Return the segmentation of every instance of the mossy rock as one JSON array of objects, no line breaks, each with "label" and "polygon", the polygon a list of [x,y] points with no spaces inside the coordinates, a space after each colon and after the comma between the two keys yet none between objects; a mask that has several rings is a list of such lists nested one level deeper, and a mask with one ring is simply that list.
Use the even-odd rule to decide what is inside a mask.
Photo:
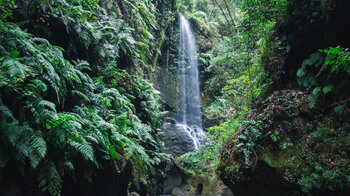
[{"label": "mossy rock", "polygon": [[[172,195],[205,195],[203,196],[210,195],[223,195],[227,196],[234,195],[231,191],[222,181],[216,173],[214,169],[203,168],[203,165],[198,165],[198,167],[189,167],[183,162],[182,158],[187,155],[192,156],[199,155],[197,150],[196,152],[191,152],[184,155],[180,157],[174,158],[174,162],[177,166],[179,168],[186,174],[186,178],[182,185],[172,190]],[[193,164],[198,164],[197,162]]]},{"label": "mossy rock", "polygon": [[[225,184],[232,190],[235,195],[303,195],[307,194],[316,195],[346,195],[350,189],[349,181],[350,171],[350,162],[347,155],[350,150],[350,141],[344,138],[350,138],[349,127],[350,110],[345,111],[342,115],[333,112],[323,113],[316,109],[310,109],[308,105],[307,93],[295,90],[284,90],[275,92],[258,106],[249,116],[249,120],[258,123],[245,127],[237,132],[224,146],[218,168],[218,174]],[[250,141],[246,130],[253,128],[256,130],[254,144],[248,148],[252,153],[249,158],[244,154],[242,148],[239,144],[244,142],[243,138]]]},{"label": "mossy rock", "polygon": [[[242,150],[236,145],[241,142],[239,135],[244,135],[244,137],[249,137],[244,130],[240,130],[224,147],[224,153],[218,168],[218,173],[223,180],[231,189],[235,195],[293,195],[298,193],[298,187],[295,181],[295,176],[301,172],[297,172],[303,163],[300,157],[306,138],[304,135],[304,125],[307,121],[304,117],[309,111],[306,106],[305,108],[307,93],[295,90],[287,90],[283,91],[278,91],[274,93],[258,106],[256,110],[249,115],[249,120],[262,123],[253,126],[260,131],[255,147],[251,149],[253,153],[250,158],[245,157]],[[250,187],[254,184],[254,188]]]}]

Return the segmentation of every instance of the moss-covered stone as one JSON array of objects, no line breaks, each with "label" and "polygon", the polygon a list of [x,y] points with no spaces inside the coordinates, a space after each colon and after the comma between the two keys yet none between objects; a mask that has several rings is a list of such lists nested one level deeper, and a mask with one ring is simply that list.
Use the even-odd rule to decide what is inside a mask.
[{"label": "moss-covered stone", "polygon": [[[228,196],[233,195],[230,189],[226,186],[215,172],[215,167],[210,163],[206,163],[206,165],[201,165],[204,163],[203,160],[199,161],[195,161],[197,157],[201,157],[201,150],[197,151],[191,152],[181,156],[174,159],[174,163],[186,174],[185,181],[179,186],[173,189],[172,194],[175,195],[224,195]],[[191,165],[187,165],[190,163],[185,159],[195,160],[192,162],[191,160]]]},{"label": "moss-covered stone", "polygon": [[[248,117],[250,121],[257,122],[246,126],[240,130],[225,144],[218,167],[218,173],[222,180],[232,190],[235,195],[304,195],[303,191],[309,194],[316,195],[324,194],[331,195],[345,195],[349,188],[346,184],[349,173],[348,167],[349,163],[346,154],[350,149],[342,142],[344,137],[349,137],[348,133],[341,130],[350,125],[345,120],[349,114],[345,112],[342,117],[335,113],[327,113],[316,115],[319,111],[308,109],[307,93],[295,90],[284,90],[275,92],[258,106]],[[255,141],[250,134],[249,129],[258,130],[255,134]],[[244,151],[251,151],[250,157]],[[254,141],[249,146],[247,141]],[[337,134],[331,133],[337,129]]]}]

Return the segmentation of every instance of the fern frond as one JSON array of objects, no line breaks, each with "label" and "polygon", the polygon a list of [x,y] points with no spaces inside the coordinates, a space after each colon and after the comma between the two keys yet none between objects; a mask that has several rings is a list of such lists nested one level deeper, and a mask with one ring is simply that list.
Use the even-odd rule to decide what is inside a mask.
[{"label": "fern frond", "polygon": [[90,68],[90,64],[86,61],[77,59],[75,62],[74,60],[72,61],[75,68],[80,71],[87,70],[91,71],[89,70],[91,70]]},{"label": "fern frond", "polygon": [[42,92],[46,92],[48,88],[46,84],[41,80],[37,79],[32,80],[32,83],[28,84],[28,89],[26,90],[31,91],[32,91],[36,93],[36,94],[40,94]]},{"label": "fern frond", "polygon": [[42,108],[45,108],[46,107],[50,109],[51,110],[56,113],[56,108],[54,107],[56,107],[54,103],[51,102],[46,100],[42,100],[39,102],[39,106]]},{"label": "fern frond", "polygon": [[94,162],[95,160],[94,151],[92,147],[88,142],[84,141],[81,143],[78,142],[73,140],[69,139],[68,143],[75,149],[82,154],[83,157],[87,160]]},{"label": "fern frond", "polygon": [[27,106],[26,104],[25,108],[28,108],[32,113],[36,123],[39,124],[42,122],[46,122],[48,120],[57,120],[58,118],[57,112],[55,108],[55,104],[49,101],[40,99],[40,97],[36,97],[37,100],[33,102],[32,102],[28,100],[26,102]]},{"label": "fern frond", "polygon": [[39,164],[41,160],[45,157],[47,149],[46,143],[44,139],[40,136],[37,134],[33,134],[31,138],[29,139],[31,140],[29,144],[30,146],[31,151],[29,155],[29,158],[31,162],[31,166],[34,168],[36,168]]},{"label": "fern frond", "polygon": [[30,38],[29,40],[34,43],[40,45],[41,44],[45,44],[43,45],[49,46],[50,45],[49,41],[45,40],[47,39],[36,37],[32,37],[34,38]]},{"label": "fern frond", "polygon": [[39,189],[40,187],[42,192],[48,191],[52,196],[61,196],[62,180],[56,168],[55,164],[51,161],[46,161],[43,167],[40,170],[38,179]]},{"label": "fern frond", "polygon": [[[12,112],[9,108],[4,105],[0,105],[0,114],[2,114],[1,117],[4,116],[12,119],[15,120],[15,118],[13,116]],[[1,104],[1,100],[0,102]]]},{"label": "fern frond", "polygon": [[69,161],[65,161],[64,164],[64,165],[68,170],[73,171],[74,169],[74,167],[73,163]]},{"label": "fern frond", "polygon": [[139,139],[141,141],[145,143],[151,143],[155,144],[156,142],[151,134],[152,132],[152,130],[150,126],[148,125],[143,124],[139,123],[137,123],[135,129],[137,130],[136,132]]},{"label": "fern frond", "polygon": [[3,129],[3,133],[5,140],[9,143],[16,153],[13,154],[14,158],[24,164],[27,157],[30,161],[32,168],[36,168],[39,164],[41,160],[45,157],[47,149],[45,140],[43,138],[41,133],[32,129],[26,122],[23,126],[19,126],[17,121],[13,121],[12,123],[6,123],[6,127],[0,127]]},{"label": "fern frond", "polygon": [[18,76],[26,76],[29,71],[30,73],[33,69],[26,65],[20,62],[20,59],[16,58],[6,58],[3,63],[2,62],[3,67],[7,68],[8,72],[9,73],[11,77]]},{"label": "fern frond", "polygon": [[137,162],[142,163],[146,163],[148,166],[150,158],[143,147],[140,145],[136,143],[128,138],[124,137],[126,151],[126,155],[127,159],[131,158],[133,157],[137,159]]}]

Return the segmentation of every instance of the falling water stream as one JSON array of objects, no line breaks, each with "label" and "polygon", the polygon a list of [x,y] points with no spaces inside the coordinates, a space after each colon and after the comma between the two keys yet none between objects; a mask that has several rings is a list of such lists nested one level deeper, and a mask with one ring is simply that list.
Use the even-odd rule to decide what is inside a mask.
[{"label": "falling water stream", "polygon": [[202,143],[203,144],[206,137],[202,127],[201,117],[200,102],[199,74],[198,71],[198,57],[194,38],[189,21],[181,14],[179,14],[180,24],[180,32],[179,55],[179,65],[178,63],[179,75],[180,99],[180,104],[179,108],[180,112],[179,118],[176,126],[186,132],[189,138],[193,141],[193,145],[194,149],[198,149]]}]

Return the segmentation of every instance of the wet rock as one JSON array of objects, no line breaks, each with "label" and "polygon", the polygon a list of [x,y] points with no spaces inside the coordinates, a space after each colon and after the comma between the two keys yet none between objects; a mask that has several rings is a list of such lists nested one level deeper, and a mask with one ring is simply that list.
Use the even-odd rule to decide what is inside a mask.
[{"label": "wet rock", "polygon": [[178,93],[177,76],[177,72],[173,73],[172,73],[165,67],[157,67],[155,74],[156,78],[154,82],[155,82],[155,88],[160,91],[160,95],[163,100],[165,103],[166,109],[169,111],[174,111],[178,106]]},{"label": "wet rock", "polygon": [[180,186],[184,183],[186,177],[178,167],[174,164],[170,167],[172,168],[166,173],[166,179],[163,183],[163,194],[169,195],[170,194],[171,194],[173,189]]},{"label": "wet rock", "polygon": [[162,133],[161,131],[160,139],[164,142],[165,148],[166,153],[168,153],[174,156],[174,157],[179,156],[187,152],[194,150],[193,142],[191,139],[184,130],[176,126],[176,124],[171,122],[165,122],[162,128]]}]

